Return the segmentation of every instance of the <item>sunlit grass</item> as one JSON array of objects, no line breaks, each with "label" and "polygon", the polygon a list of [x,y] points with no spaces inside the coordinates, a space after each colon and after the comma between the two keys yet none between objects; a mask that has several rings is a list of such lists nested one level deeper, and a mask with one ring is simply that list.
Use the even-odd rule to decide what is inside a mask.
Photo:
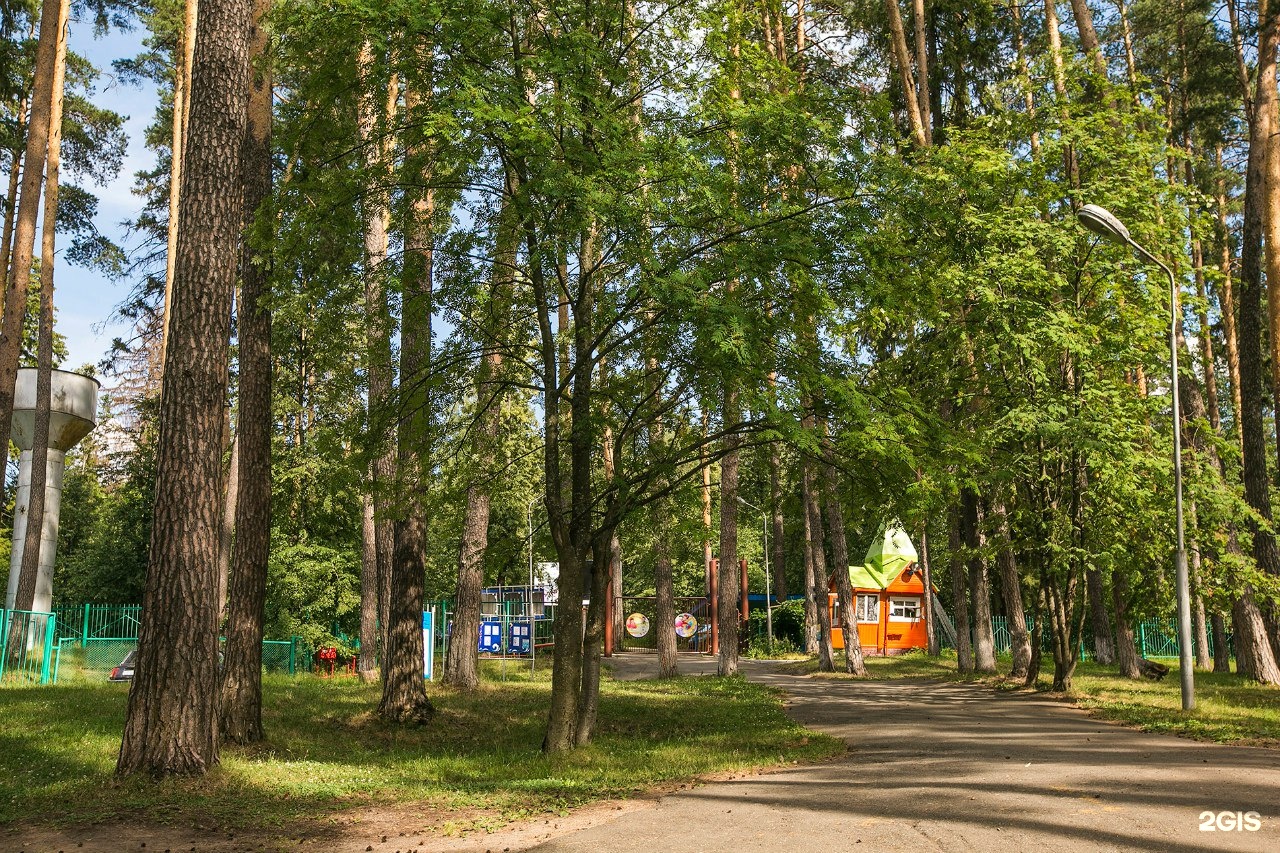
[{"label": "sunlit grass", "polygon": [[[264,720],[269,741],[251,748],[223,748],[221,765],[201,779],[114,781],[112,775],[123,722],[127,686],[104,683],[0,688],[0,823],[43,822],[66,825],[119,819],[200,827],[247,828],[288,824],[312,824],[355,806],[415,802],[440,814],[499,822],[530,814],[556,812],[597,799],[625,797],[660,784],[692,780],[700,775],[822,759],[844,752],[840,741],[807,731],[785,717],[777,695],[741,679],[686,678],[657,682],[604,682],[597,738],[591,745],[564,756],[547,758],[540,752],[551,688],[546,673],[507,663],[507,681],[488,680],[476,694],[466,695],[433,687],[428,689],[438,709],[433,724],[417,730],[384,725],[374,714],[380,687],[345,678],[269,677],[265,684]],[[486,664],[487,676],[501,678],[500,664]]]}]

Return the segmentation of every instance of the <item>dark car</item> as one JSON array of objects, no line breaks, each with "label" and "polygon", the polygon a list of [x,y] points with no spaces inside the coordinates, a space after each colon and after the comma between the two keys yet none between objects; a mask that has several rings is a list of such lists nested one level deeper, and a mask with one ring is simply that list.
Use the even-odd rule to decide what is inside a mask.
[{"label": "dark car", "polygon": [[136,649],[128,652],[124,659],[111,672],[108,680],[111,682],[127,682],[131,681],[134,675],[135,663],[137,653]]}]

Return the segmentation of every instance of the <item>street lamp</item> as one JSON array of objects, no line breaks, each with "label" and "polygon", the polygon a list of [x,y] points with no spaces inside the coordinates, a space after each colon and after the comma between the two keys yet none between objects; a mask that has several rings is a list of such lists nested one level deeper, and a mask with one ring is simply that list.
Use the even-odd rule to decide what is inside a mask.
[{"label": "street lamp", "polygon": [[1188,567],[1185,546],[1182,492],[1182,475],[1177,335],[1178,313],[1178,289],[1173,272],[1168,266],[1132,238],[1124,224],[1109,211],[1098,205],[1086,204],[1077,213],[1077,220],[1088,230],[1110,241],[1126,245],[1147,261],[1160,267],[1168,277],[1171,303],[1170,335],[1173,423],[1175,491],[1177,543],[1175,562],[1182,708],[1187,712],[1195,708],[1194,681],[1191,653],[1191,624]]},{"label": "street lamp", "polygon": [[772,652],[773,638],[771,613],[772,613],[771,603],[772,593],[770,573],[768,543],[768,520],[765,516],[764,510],[745,500],[740,495],[736,497],[738,502],[761,513],[762,519],[763,549],[763,558],[766,581],[765,597],[766,603],[766,614],[767,640],[769,651]]}]

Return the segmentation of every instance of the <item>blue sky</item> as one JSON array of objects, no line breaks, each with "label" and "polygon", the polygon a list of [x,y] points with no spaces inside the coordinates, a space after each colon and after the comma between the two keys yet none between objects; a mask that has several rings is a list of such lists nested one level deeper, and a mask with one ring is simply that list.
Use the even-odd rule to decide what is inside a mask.
[{"label": "blue sky", "polygon": [[[120,81],[111,69],[111,60],[136,55],[141,49],[145,31],[140,27],[125,33],[114,32],[102,38],[94,38],[91,23],[72,20],[70,32],[70,49],[88,58],[103,71],[94,101],[128,117],[125,128],[129,141],[124,165],[118,177],[106,187],[85,187],[99,196],[100,204],[95,222],[99,230],[122,245],[126,235],[121,223],[136,217],[141,207],[141,199],[131,193],[134,173],[154,165],[154,155],[143,146],[143,131],[151,121],[158,102],[157,92],[149,82],[141,87]],[[108,350],[113,338],[127,334],[130,326],[111,319],[113,309],[128,293],[129,283],[111,280],[96,272],[59,261],[55,274],[57,330],[66,337],[69,354],[64,366],[70,369],[100,361]]]}]

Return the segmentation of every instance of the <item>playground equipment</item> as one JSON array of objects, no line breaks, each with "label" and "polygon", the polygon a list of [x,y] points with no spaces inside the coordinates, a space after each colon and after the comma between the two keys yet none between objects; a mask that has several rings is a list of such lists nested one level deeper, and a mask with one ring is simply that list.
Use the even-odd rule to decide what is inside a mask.
[{"label": "playground equipment", "polygon": [[[927,646],[924,600],[925,591],[922,572],[917,569],[917,552],[905,530],[894,522],[880,528],[867,553],[862,566],[849,566],[849,572],[854,594],[858,638],[865,655],[889,655]],[[835,649],[843,649],[845,641],[838,614],[834,580],[829,588],[829,605],[832,609],[832,642]]]},{"label": "playground equipment", "polygon": [[[49,440],[39,562],[32,611],[49,613],[52,600],[53,568],[59,528],[60,509],[66,453],[96,427],[99,382],[92,377],[54,369],[51,383]],[[17,372],[11,439],[20,448],[18,489],[16,493],[10,570],[6,598],[6,609],[14,609],[26,537],[32,475],[32,448],[34,437],[37,369],[25,368]]]}]

